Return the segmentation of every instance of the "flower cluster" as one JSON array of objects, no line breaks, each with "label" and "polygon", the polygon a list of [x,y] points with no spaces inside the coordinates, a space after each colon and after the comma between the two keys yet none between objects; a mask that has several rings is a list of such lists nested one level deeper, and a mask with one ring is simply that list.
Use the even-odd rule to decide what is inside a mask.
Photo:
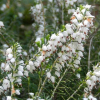
[{"label": "flower cluster", "polygon": [[[93,26],[93,20],[94,16],[91,15],[89,10],[91,6],[89,5],[85,5],[87,6],[80,6],[80,8],[78,7],[76,11],[74,13],[71,18],[71,24],[66,24],[64,32],[60,31],[56,34],[52,34],[50,38],[50,39],[47,44],[42,46],[41,50],[40,48],[41,53],[40,53],[36,56],[36,60],[34,62],[30,61],[29,62],[28,68],[32,69],[30,70],[35,70],[35,69],[40,67],[42,62],[49,62],[49,59],[53,57],[53,56],[56,57],[57,61],[55,64],[55,75],[59,77],[60,77],[60,73],[62,69],[65,65],[65,64],[70,67],[79,68],[80,61],[83,56],[84,49],[83,44],[84,41],[85,43],[85,40],[88,34],[89,28]],[[47,72],[47,77],[50,78],[53,83],[55,82],[55,77],[51,75],[50,71]],[[57,57],[56,55],[57,53]],[[74,63],[71,63],[72,62]]]},{"label": "flower cluster", "polygon": [[36,22],[42,24],[44,24],[43,11],[42,5],[41,4],[37,4],[36,6],[31,7],[32,15],[33,15]]},{"label": "flower cluster", "polygon": [[98,100],[96,98],[91,95],[87,98],[83,98],[83,100]]},{"label": "flower cluster", "polygon": [[[71,14],[75,12],[75,7],[76,9],[75,3],[76,1],[79,2],[76,0],[66,0],[68,1],[64,0],[56,0],[58,1],[54,0],[55,1],[51,0],[47,0],[47,7],[45,4],[46,8],[45,6],[44,8],[42,3],[40,4],[38,0],[37,2],[39,3],[35,5],[36,6],[31,7],[32,14],[36,23],[34,23],[32,24],[33,28],[37,28],[38,25],[38,30],[36,30],[35,36],[36,34],[36,39],[35,43],[36,42],[40,41],[41,44],[41,39],[44,35],[44,33],[47,33],[49,31],[46,26],[49,25],[53,27],[54,29],[58,30],[59,28],[59,22],[61,19],[61,17],[62,17],[62,24],[64,24],[64,11],[63,13],[64,8],[64,4],[65,2],[65,7],[68,8],[68,14]],[[49,14],[46,12],[50,12],[52,14],[48,17],[51,17],[49,18],[51,21],[51,23],[50,23],[44,19],[48,19],[44,16]],[[61,16],[58,16],[59,13],[62,13],[62,16]]]},{"label": "flower cluster", "polygon": [[98,100],[94,97],[93,97],[92,93],[92,89],[97,87],[96,86],[98,83],[99,85],[100,79],[100,63],[97,64],[97,65],[93,67],[93,72],[91,71],[90,70],[87,74],[87,78],[86,85],[87,83],[87,88],[84,89],[85,94],[89,94],[88,98],[86,95],[87,99],[85,99],[83,100],[88,100],[88,99],[91,100]]},{"label": "flower cluster", "polygon": [[[80,1],[77,0],[64,0],[65,3],[65,7],[70,9],[68,9],[68,14],[71,14],[75,12],[75,7],[76,9],[75,3]],[[59,5],[62,6],[60,5],[64,6],[63,1],[63,0],[58,0]]]},{"label": "flower cluster", "polygon": [[[66,24],[61,31],[58,31],[58,33],[51,34],[51,36],[48,40],[46,44],[41,45],[37,54],[33,55],[33,58],[30,59],[27,65],[24,62],[22,55],[27,56],[27,52],[23,52],[21,47],[19,43],[13,44],[13,46],[9,48],[8,49],[8,45],[5,44],[3,53],[5,56],[5,62],[1,63],[1,71],[3,76],[4,74],[2,81],[1,79],[2,84],[0,87],[0,96],[3,92],[6,93],[10,90],[12,95],[7,97],[7,100],[11,100],[13,98],[11,98],[13,94],[20,95],[20,89],[14,87],[22,87],[22,77],[28,77],[29,72],[33,73],[33,71],[40,70],[39,74],[41,78],[42,81],[40,81],[38,89],[40,91],[35,94],[34,96],[34,93],[29,93],[30,97],[26,100],[35,100],[33,99],[39,100],[43,100],[45,99],[41,99],[40,94],[42,90],[41,86],[42,87],[44,86],[47,79],[51,81],[54,85],[56,78],[59,78],[63,76],[62,73],[63,73],[65,69],[72,68],[73,70],[74,71],[79,68],[81,58],[83,57],[84,47],[83,45],[88,36],[89,28],[93,27],[93,22],[94,16],[92,16],[89,10],[91,7],[90,5],[82,6],[81,6],[76,9],[78,10],[70,9],[68,10],[68,14],[73,13],[73,14],[70,19],[70,24]],[[40,38],[44,36],[45,25],[46,25],[44,16],[45,10],[42,6],[42,3],[30,8],[37,24],[40,24],[39,29],[36,33],[36,38],[37,36],[36,42],[41,40]],[[100,69],[99,65],[95,66],[94,69],[93,73],[88,71],[87,75],[88,79],[86,82],[88,88],[85,88],[86,93],[87,93],[91,94],[89,96],[84,98],[84,100],[92,99],[93,100],[97,100],[96,98],[92,96],[91,92],[92,90],[100,80]],[[75,0],[67,0],[66,4],[65,2],[66,7],[72,5],[77,1]],[[0,29],[4,26],[2,21],[1,23],[0,21]],[[30,52],[34,51],[34,47],[33,47],[28,51]],[[79,78],[80,78],[80,74],[75,75]],[[50,3],[54,2],[52,1],[54,0],[49,0]],[[56,9],[56,12],[59,12],[59,9]],[[55,22],[54,24],[54,28],[56,26]],[[58,20],[59,19],[55,18],[54,20]],[[56,17],[56,16],[54,13],[54,17]],[[44,82],[42,79],[43,76]],[[60,2],[60,0],[57,1]],[[35,26],[35,24],[32,25]]]},{"label": "flower cluster", "polygon": [[[10,87],[11,89],[11,94],[17,93],[16,94],[16,95],[20,95],[20,90],[18,89],[15,90],[14,87],[15,83],[17,86],[22,86],[22,77],[24,76],[28,77],[28,72],[29,71],[25,70],[25,65],[23,60],[21,60],[22,54],[22,48],[19,43],[17,43],[15,44],[11,47],[6,50],[6,56],[5,54],[6,58],[6,62],[5,63],[1,63],[1,66],[2,74],[4,74],[4,79],[2,80],[3,82],[2,86],[0,86],[0,94],[3,92],[5,92],[9,90]],[[11,82],[11,86],[10,84]]]},{"label": "flower cluster", "polygon": [[[31,7],[32,15],[33,15],[35,20],[38,25],[39,23],[39,27],[38,30],[35,35],[36,35],[36,42],[40,40],[40,37],[41,39],[44,35],[44,31],[45,19],[44,17],[45,9],[43,9],[42,4],[38,4],[35,6]],[[35,25],[37,24],[33,24],[33,27],[37,26]]]}]

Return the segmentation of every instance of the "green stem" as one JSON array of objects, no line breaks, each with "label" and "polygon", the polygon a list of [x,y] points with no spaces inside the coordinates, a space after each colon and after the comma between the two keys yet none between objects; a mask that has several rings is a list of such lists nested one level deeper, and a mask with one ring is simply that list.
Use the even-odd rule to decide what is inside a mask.
[{"label": "green stem", "polygon": [[41,72],[39,76],[40,80],[39,81],[38,90],[38,92],[41,85],[42,81],[41,75],[42,77],[43,75],[43,73],[42,66],[40,72]]},{"label": "green stem", "polygon": [[30,77],[28,77],[28,94],[30,91],[29,87],[30,85]]},{"label": "green stem", "polygon": [[43,83],[41,88],[40,89],[39,93],[38,94],[39,97],[42,91],[44,86],[47,79],[47,75]]},{"label": "green stem", "polygon": [[78,88],[67,100],[71,100],[69,99],[71,98],[75,95],[73,94],[76,94],[83,84],[83,82]]},{"label": "green stem", "polygon": [[[44,80],[42,85],[38,94],[39,97],[45,85],[47,78],[48,80],[47,75],[45,79],[46,80]],[[51,72],[53,67],[57,61],[58,59],[57,57],[53,64],[50,71]]]},{"label": "green stem", "polygon": [[66,69],[63,74],[56,86],[53,91],[52,95],[51,96],[51,100],[54,96],[55,92],[59,85],[61,81],[66,73],[68,69]]}]

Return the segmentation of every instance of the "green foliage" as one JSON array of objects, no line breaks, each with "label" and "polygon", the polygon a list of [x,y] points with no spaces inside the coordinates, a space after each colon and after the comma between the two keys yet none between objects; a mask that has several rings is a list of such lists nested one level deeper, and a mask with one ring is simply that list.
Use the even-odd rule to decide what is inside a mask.
[{"label": "green foliage", "polygon": [[[69,8],[65,8],[65,4],[63,10],[62,10],[62,6],[59,6],[59,4],[52,4],[50,8],[48,8],[45,14],[45,18],[46,24],[45,26],[44,37],[41,38],[41,41],[35,42],[36,36],[36,32],[39,28],[39,24],[35,22],[35,18],[31,15],[31,11],[30,10],[31,6],[35,6],[37,1],[38,0],[10,0],[10,3],[8,8],[7,8],[3,11],[0,10],[0,20],[4,22],[5,28],[1,29],[0,30],[0,65],[2,62],[6,62],[3,49],[3,44],[7,44],[10,48],[13,45],[15,49],[16,47],[15,43],[17,42],[21,44],[24,50],[28,52],[28,56],[23,56],[23,58],[19,57],[25,61],[25,64],[28,64],[29,59],[31,59],[31,57],[36,56],[32,59],[34,63],[37,56],[37,55],[34,54],[38,52],[38,47],[40,48],[49,41],[51,35],[58,32],[60,29],[62,33],[65,29],[65,25],[62,25],[62,11],[64,12],[64,24],[70,22],[70,18],[71,14],[68,15],[68,9],[73,6],[71,6],[71,4]],[[66,100],[70,97],[70,100],[82,100],[84,92],[84,87],[86,87],[86,85],[84,81],[86,77],[86,73],[88,72],[88,61],[90,42],[91,38],[93,38],[91,46],[90,66],[90,69],[93,70],[92,65],[96,65],[98,61],[99,63],[100,61],[100,53],[99,56],[100,50],[100,27],[98,27],[100,24],[100,0],[87,0],[88,3],[95,6],[92,12],[95,17],[95,24],[94,29],[92,29],[89,33],[89,38],[86,42],[84,46],[85,48],[84,56],[81,60],[80,68],[75,71],[74,71],[73,67],[67,71],[67,72],[62,79],[54,95],[54,96],[53,100]],[[40,79],[42,84],[46,76],[45,72],[49,69],[53,69],[54,70],[50,73],[54,73],[55,69],[56,68],[51,68],[53,67],[53,62],[54,64],[57,58],[57,54],[55,51],[55,55],[50,55],[51,57],[48,63],[42,63],[40,67],[34,71],[29,73],[29,77],[23,77],[22,81],[23,83],[22,88],[20,87],[21,94],[20,96],[14,95],[15,96],[20,100],[27,100],[25,99],[29,97],[29,92],[33,92],[34,94],[38,94],[39,90],[38,88]],[[52,84],[49,80],[45,82],[45,86],[41,95],[41,97],[45,98],[45,100],[51,100],[50,97],[60,78],[59,78],[55,84]],[[97,89],[94,88],[92,92],[93,92],[93,94],[99,98],[100,89],[99,88],[99,84],[97,84]],[[7,73],[1,74],[2,72],[0,67],[0,87],[1,85],[3,76],[6,76]],[[53,9],[54,5],[55,5],[60,8],[59,12],[57,14]],[[7,0],[0,0],[0,7],[1,7],[3,3],[7,5]],[[43,7],[45,8],[48,6],[45,4],[49,3],[45,0],[42,0],[43,4]],[[58,19],[58,21],[54,20],[55,16],[52,16],[54,12]],[[76,77],[77,72],[81,75],[80,79]],[[32,23],[36,23],[36,27],[32,27]],[[55,21],[56,25],[56,26],[53,27],[52,23]],[[64,67],[62,72],[61,73],[61,77],[65,71]],[[81,4],[80,6],[80,11],[84,8]],[[22,17],[19,16],[19,13],[22,13]],[[61,47],[56,50],[61,51]],[[82,84],[81,88],[78,87]],[[32,47],[34,47],[34,50],[32,50]],[[14,88],[17,88],[16,84]],[[1,95],[5,97],[5,94]],[[77,91],[75,94],[73,92]],[[16,69],[19,66],[17,65]],[[7,94],[10,95],[10,92]],[[77,3],[75,7],[77,7]],[[48,29],[48,31],[45,30]],[[47,57],[46,60],[48,59]],[[43,73],[40,72],[42,71]],[[42,86],[41,84],[40,87]],[[1,100],[2,96],[0,99]]]}]

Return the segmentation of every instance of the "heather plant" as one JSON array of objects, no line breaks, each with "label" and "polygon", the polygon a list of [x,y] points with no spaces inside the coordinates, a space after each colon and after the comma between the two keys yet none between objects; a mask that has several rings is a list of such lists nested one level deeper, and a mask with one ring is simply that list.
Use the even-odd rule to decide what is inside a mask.
[{"label": "heather plant", "polygon": [[[0,97],[1,100],[83,100],[99,100],[100,96],[99,95],[99,89],[100,73],[99,69],[100,63],[96,64],[99,60],[100,52],[97,52],[99,56],[95,56],[91,54],[92,50],[96,51],[97,47],[92,43],[93,39],[99,41],[97,36],[99,32],[99,26],[97,21],[94,22],[95,19],[98,19],[96,15],[95,6],[89,5],[88,6],[87,1],[77,0],[30,0],[25,2],[20,0],[13,1],[7,0],[6,2],[1,4],[0,11],[1,16],[0,17],[2,21],[0,21],[0,34],[1,38],[0,45],[1,45],[0,50]],[[91,61],[93,56],[95,60],[98,59],[95,63]],[[87,48],[88,43],[89,41],[89,47]],[[5,18],[4,15],[8,15]]]}]

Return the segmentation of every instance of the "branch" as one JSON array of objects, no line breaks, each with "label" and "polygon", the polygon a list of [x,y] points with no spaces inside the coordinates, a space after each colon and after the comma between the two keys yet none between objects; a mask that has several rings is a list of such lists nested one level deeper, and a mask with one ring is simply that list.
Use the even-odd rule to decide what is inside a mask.
[{"label": "branch", "polygon": [[[45,79],[46,80],[44,80],[42,85],[38,94],[39,97],[41,93],[43,89],[43,88],[45,85],[47,78],[48,80],[47,75]],[[51,68],[50,73],[52,70],[53,66],[54,66],[58,59],[58,57],[54,62]]]},{"label": "branch", "polygon": [[90,69],[90,59],[91,47],[92,41],[94,37],[95,36],[93,36],[90,41],[89,49],[88,60],[88,72]]},{"label": "branch", "polygon": [[59,85],[61,81],[66,73],[68,69],[66,67],[66,69],[63,74],[56,86],[51,96],[51,100],[54,96],[55,92]]},{"label": "branch", "polygon": [[75,95],[73,94],[76,94],[83,84],[83,82],[78,88],[67,100],[71,100],[69,99],[71,98]]}]

